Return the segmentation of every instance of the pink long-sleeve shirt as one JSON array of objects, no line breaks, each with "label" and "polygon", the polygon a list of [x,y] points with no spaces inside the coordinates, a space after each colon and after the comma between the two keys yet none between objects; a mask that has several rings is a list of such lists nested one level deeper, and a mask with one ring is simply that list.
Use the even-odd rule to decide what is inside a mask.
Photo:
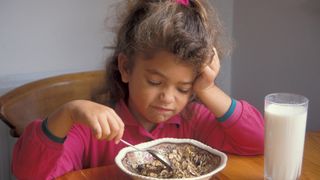
[{"label": "pink long-sleeve shirt", "polygon": [[[215,116],[202,104],[194,103],[191,108],[194,114],[189,120],[183,119],[179,114],[162,123],[158,124],[155,129],[150,132],[146,131],[134,118],[123,101],[116,105],[115,109],[118,114],[125,123],[125,131],[122,138],[133,144],[137,144],[143,142],[165,137],[186,138],[193,138],[221,151],[242,155],[254,155],[263,153],[264,137],[264,121],[259,111],[245,101],[236,101],[233,113],[224,122],[219,122]],[[62,143],[53,142],[42,130],[42,120],[34,120],[26,129],[16,144],[13,151],[12,170],[17,179],[52,179],[68,172],[85,168],[114,164],[114,159],[118,152],[126,146],[122,143],[116,144],[112,141],[98,140],[95,138],[90,128],[79,124],[75,124],[68,133],[66,140]]]}]

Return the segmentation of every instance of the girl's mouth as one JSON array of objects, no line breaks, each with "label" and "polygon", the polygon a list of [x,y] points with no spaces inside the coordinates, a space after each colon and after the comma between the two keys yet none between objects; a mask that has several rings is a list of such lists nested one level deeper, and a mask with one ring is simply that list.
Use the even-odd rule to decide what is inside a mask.
[{"label": "girl's mouth", "polygon": [[154,109],[159,112],[164,113],[168,113],[173,111],[173,109],[163,107],[159,106],[153,106]]}]

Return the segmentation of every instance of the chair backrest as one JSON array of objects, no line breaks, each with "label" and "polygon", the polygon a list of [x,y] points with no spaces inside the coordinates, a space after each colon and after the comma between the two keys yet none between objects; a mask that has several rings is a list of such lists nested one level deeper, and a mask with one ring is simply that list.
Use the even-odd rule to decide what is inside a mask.
[{"label": "chair backrest", "polygon": [[91,100],[99,94],[104,93],[105,81],[105,71],[91,71],[89,72],[85,72],[66,74],[56,76],[34,81],[13,89],[0,97],[0,118],[11,128],[10,133],[12,137],[19,137],[22,133],[24,129],[29,123],[37,118],[46,118],[50,113],[63,104],[69,101],[77,99],[84,99]]}]

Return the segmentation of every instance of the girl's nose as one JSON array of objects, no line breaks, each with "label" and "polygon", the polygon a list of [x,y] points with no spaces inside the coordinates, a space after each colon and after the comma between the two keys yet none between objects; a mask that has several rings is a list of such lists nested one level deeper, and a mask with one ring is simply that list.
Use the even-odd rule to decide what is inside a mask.
[{"label": "girl's nose", "polygon": [[169,89],[169,88],[161,92],[160,96],[160,100],[167,104],[169,104],[173,102],[174,102],[175,98],[174,91]]}]

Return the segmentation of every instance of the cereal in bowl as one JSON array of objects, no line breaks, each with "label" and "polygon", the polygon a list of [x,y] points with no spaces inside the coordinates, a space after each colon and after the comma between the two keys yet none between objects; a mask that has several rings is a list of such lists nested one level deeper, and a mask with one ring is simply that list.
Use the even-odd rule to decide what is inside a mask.
[{"label": "cereal in bowl", "polygon": [[180,143],[176,144],[172,143],[162,143],[152,147],[154,149],[158,151],[167,157],[170,161],[172,165],[172,169],[168,169],[158,160],[154,158],[146,153],[140,154],[141,158],[132,158],[133,156],[137,157],[136,152],[131,152],[127,153],[125,157],[122,161],[123,165],[130,171],[137,174],[150,177],[163,178],[184,178],[197,177],[208,173],[212,171],[217,168],[220,164],[221,160],[220,156],[211,153],[205,150],[191,144],[187,143]]}]

